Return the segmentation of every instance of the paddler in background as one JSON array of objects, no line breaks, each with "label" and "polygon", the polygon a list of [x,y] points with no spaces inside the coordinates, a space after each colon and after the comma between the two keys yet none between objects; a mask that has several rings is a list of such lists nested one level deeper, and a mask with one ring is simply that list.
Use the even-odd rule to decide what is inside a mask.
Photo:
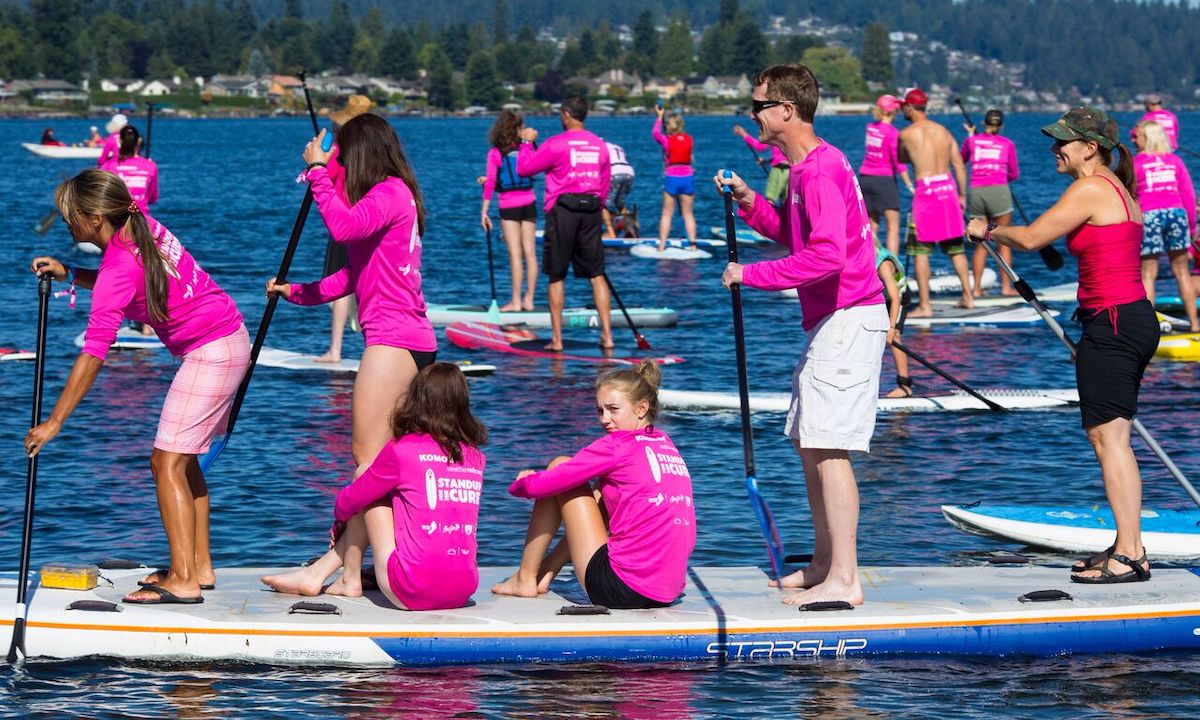
[{"label": "paddler in background", "polygon": [[1171,150],[1177,150],[1179,146],[1178,138],[1179,132],[1179,124],[1177,116],[1172,112],[1163,108],[1162,96],[1154,92],[1145,96],[1144,105],[1146,112],[1130,130],[1130,140],[1136,140],[1137,125],[1143,122],[1150,121],[1157,123],[1163,129],[1169,143]]},{"label": "paddler in background", "polygon": [[636,237],[637,233],[629,234],[632,229],[627,224],[629,210],[626,205],[626,201],[632,190],[635,174],[634,168],[629,161],[623,147],[606,139],[605,144],[608,150],[611,170],[610,188],[602,211],[605,227],[604,238],[616,238],[618,229],[613,217],[620,215],[622,219],[620,230],[626,233],[626,237]]},{"label": "paddler in background", "polygon": [[662,148],[664,160],[664,178],[658,238],[658,252],[665,250],[677,202],[684,224],[686,236],[693,251],[699,249],[696,242],[697,230],[693,208],[695,196],[695,183],[693,166],[693,138],[684,131],[684,120],[680,113],[674,112],[664,121],[665,111],[661,104],[656,107],[656,119],[652,129],[652,136]]},{"label": "paddler in background", "polygon": [[119,152],[120,141],[119,132],[128,122],[127,116],[121,113],[117,113],[105,124],[105,130],[108,134],[103,141],[100,154],[97,160],[97,168],[102,167],[117,156]]},{"label": "paddler in background", "polygon": [[[970,236],[1029,251],[1041,249],[1066,234],[1068,250],[1079,260],[1078,316],[1083,326],[1075,360],[1082,424],[1099,462],[1105,490],[1116,525],[1116,539],[1108,549],[1075,563],[1071,576],[1073,582],[1097,584],[1149,581],[1150,569],[1141,533],[1142,482],[1130,438],[1142,377],[1159,341],[1159,323],[1141,281],[1138,251],[1142,241],[1142,213],[1136,201],[1136,181],[1131,154],[1119,141],[1118,125],[1105,111],[1092,107],[1077,107],[1041,131],[1052,139],[1057,172],[1074,180],[1057,202],[1029,226],[996,226],[978,218],[969,222]],[[1115,172],[1111,167],[1114,151],[1120,155]]]},{"label": "paddler in background", "polygon": [[[965,253],[963,215],[966,208],[966,173],[956,140],[945,127],[926,117],[927,97],[924,91],[914,88],[906,93],[901,110],[911,125],[899,133],[899,161],[912,163],[916,180],[911,214],[916,236],[910,235],[906,244],[906,253],[914,256],[914,272],[918,286],[918,305],[909,315],[913,317],[930,317],[933,313],[930,297],[930,258],[936,246],[949,256],[953,268],[961,283],[962,298],[957,307],[973,309],[974,305]],[[954,177],[949,173],[953,167]]]},{"label": "paddler in background", "polygon": [[859,182],[864,196],[873,236],[877,238],[881,215],[887,225],[885,246],[887,251],[895,255],[900,253],[900,197],[896,176],[902,179],[910,195],[914,188],[905,165],[898,160],[898,140],[899,132],[893,125],[894,118],[901,107],[901,102],[892,95],[882,95],[877,100],[872,112],[874,119],[866,128],[863,162],[858,169]]},{"label": "paddler in background", "polygon": [[[765,162],[769,162],[764,196],[771,204],[778,204],[780,198],[787,187],[790,164],[787,159],[778,148],[760,142],[754,134],[749,133],[739,125],[734,124],[733,129],[734,134],[740,137],[755,154],[756,160],[761,166]],[[764,161],[758,154],[770,150],[769,161]]]},{"label": "paddler in background", "polygon": [[776,65],[758,73],[753,82],[753,115],[760,128],[760,140],[780,148],[791,163],[789,187],[779,208],[755,193],[740,177],[723,178],[720,170],[714,179],[719,192],[728,184],[744,221],[755,230],[790,248],[789,256],[745,265],[728,263],[721,281],[727,288],[735,283],[762,290],[797,289],[807,342],[795,367],[786,431],[801,457],[815,535],[813,560],[807,567],[780,579],[784,588],[806,589],[785,595],[782,602],[798,605],[825,600],[860,605],[864,599],[857,566],[859,496],[849,451],[868,451],[875,424],[881,361],[889,326],[868,218],[857,179],[843,153],[817,136],[813,123],[819,98],[818,79],[803,65]]},{"label": "paddler in background", "polygon": [[533,180],[519,175],[516,169],[520,145],[520,132],[524,124],[521,116],[511,110],[502,110],[491,130],[482,192],[481,225],[487,233],[492,231],[492,222],[488,212],[493,191],[497,192],[502,237],[508,252],[511,278],[511,301],[498,309],[503,312],[532,311],[538,275],[536,245],[537,206]]},{"label": "paddler in background", "polygon": [[[1019,168],[1016,149],[1012,141],[1000,134],[1003,128],[1003,113],[998,109],[989,109],[985,115],[985,130],[979,134],[974,124],[963,124],[969,135],[960,148],[962,160],[970,166],[969,216],[1002,226],[1011,224],[1014,203],[1009,184],[1019,178]],[[987,251],[981,246],[976,246],[972,261],[972,268],[974,284],[973,296],[983,297],[982,277],[987,263]],[[1001,296],[1017,296],[1007,274],[1001,273]],[[1012,248],[1001,246],[998,251],[1005,262],[1013,266]]]}]

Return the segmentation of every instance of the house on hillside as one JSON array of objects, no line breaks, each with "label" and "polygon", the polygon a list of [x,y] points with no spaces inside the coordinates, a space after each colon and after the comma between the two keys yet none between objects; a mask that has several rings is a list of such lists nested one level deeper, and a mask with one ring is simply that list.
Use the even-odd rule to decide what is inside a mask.
[{"label": "house on hillside", "polygon": [[138,91],[138,94],[145,97],[151,97],[162,96],[179,92],[183,87],[183,81],[177,76],[167,80],[153,80],[146,82],[142,88]]},{"label": "house on hillside", "polygon": [[[699,93],[705,97],[715,99],[732,99],[748,97],[753,90],[747,75],[743,74],[738,76],[707,76],[699,87]],[[691,86],[688,93],[692,93]]]},{"label": "house on hillside", "polygon": [[267,78],[260,79],[247,75],[227,75],[217,74],[205,85],[205,91],[216,97],[247,97],[256,98],[265,97],[267,90]]},{"label": "house on hillside", "polygon": [[9,90],[14,93],[31,92],[33,97],[37,101],[47,103],[87,102],[88,94],[77,85],[61,80],[39,80],[14,80],[10,83]]},{"label": "house on hillside", "polygon": [[272,100],[277,102],[282,101],[287,101],[295,97],[298,93],[302,94],[302,83],[298,77],[282,75],[275,75],[270,78],[270,84],[267,91],[267,97]]},{"label": "house on hillside", "polygon": [[618,95],[622,92],[627,96],[643,94],[643,82],[637,74],[627,73],[622,69],[610,69],[594,78],[598,94],[604,96],[611,96],[614,88],[618,89]]},{"label": "house on hillside", "polygon": [[126,92],[130,93],[137,92],[145,85],[145,81],[139,79],[121,78],[102,78],[99,82],[101,92]]},{"label": "house on hillside", "polygon": [[676,78],[670,79],[656,76],[652,76],[643,83],[642,94],[650,96],[656,96],[666,99],[670,99],[686,92],[686,86],[684,81]]}]

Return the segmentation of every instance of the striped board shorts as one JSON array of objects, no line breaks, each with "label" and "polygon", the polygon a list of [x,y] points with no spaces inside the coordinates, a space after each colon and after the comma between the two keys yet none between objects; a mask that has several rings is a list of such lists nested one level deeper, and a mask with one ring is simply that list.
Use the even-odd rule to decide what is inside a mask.
[{"label": "striped board shorts", "polygon": [[214,437],[225,432],[233,399],[249,365],[250,347],[248,333],[244,325],[233,334],[210,342],[184,355],[182,363],[173,380],[163,405],[154,446],[158,450],[177,453],[198,455],[207,452]]}]

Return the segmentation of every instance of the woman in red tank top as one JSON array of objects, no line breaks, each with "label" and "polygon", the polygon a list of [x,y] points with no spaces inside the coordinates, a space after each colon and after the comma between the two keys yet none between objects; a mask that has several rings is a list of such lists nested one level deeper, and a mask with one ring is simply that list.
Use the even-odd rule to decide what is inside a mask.
[{"label": "woman in red tank top", "polygon": [[[1140,533],[1141,481],[1137,462],[1129,442],[1142,375],[1159,342],[1158,322],[1139,275],[1143,217],[1136,201],[1136,180],[1130,153],[1119,141],[1117,124],[1101,109],[1085,107],[1072,110],[1041,131],[1055,140],[1051,148],[1058,172],[1074,179],[1057,203],[1028,226],[991,227],[980,219],[970,221],[968,234],[1024,250],[1038,250],[1066,234],[1068,250],[1077,258],[1079,271],[1078,311],[1084,330],[1077,346],[1076,372],[1083,426],[1100,463],[1105,489],[1118,528],[1113,546],[1072,566],[1072,581],[1096,584],[1149,580],[1150,571]],[[1116,171],[1110,168],[1114,149],[1120,155]]]},{"label": "woman in red tank top", "polygon": [[662,148],[664,155],[664,181],[658,243],[659,252],[664,251],[671,228],[677,200],[684,223],[685,232],[692,250],[697,249],[696,241],[697,233],[696,222],[693,210],[695,191],[691,136],[683,132],[683,117],[678,114],[672,114],[666,119],[664,132],[664,109],[660,106],[656,109],[657,117],[651,134]]}]

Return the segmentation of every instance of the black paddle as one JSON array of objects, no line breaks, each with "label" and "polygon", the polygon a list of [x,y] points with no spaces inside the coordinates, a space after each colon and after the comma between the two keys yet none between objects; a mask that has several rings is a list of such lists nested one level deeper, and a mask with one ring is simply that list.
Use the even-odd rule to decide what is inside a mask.
[{"label": "black paddle", "polygon": [[613,299],[617,304],[634,336],[638,348],[642,350],[648,350],[652,349],[651,345],[641,332],[629,314],[625,306],[606,272],[603,276]]},{"label": "black paddle", "polygon": [[[747,492],[760,527],[773,573],[773,580],[781,581],[785,558],[784,549],[771,511],[765,499],[759,491],[756,478],[748,383],[747,353],[743,321],[743,313],[740,284],[735,283],[730,286],[733,319],[743,446]],[[728,257],[729,263],[737,263],[736,220],[733,207],[733,200],[730,186],[724,184],[722,191],[724,201]],[[732,173],[726,169],[722,177],[732,178]]]},{"label": "black paddle", "polygon": [[[27,478],[19,571],[16,598],[16,608],[10,646],[6,660],[11,664],[18,660],[18,651],[22,657],[26,656],[25,635],[27,588],[32,538],[39,453],[28,459]],[[42,401],[49,300],[51,296],[52,273],[39,274],[38,289],[39,301],[31,428],[37,427],[41,422]],[[49,263],[42,263],[38,268],[45,267]]]},{"label": "black paddle", "polygon": [[[1064,263],[1062,256],[1050,245],[1040,248],[1039,252],[1049,270],[1056,271],[1062,268]],[[1012,197],[1014,205],[1024,224],[1028,226],[1030,221],[1014,193]],[[1053,251],[1049,255],[1044,252],[1048,249]]]},{"label": "black paddle", "polygon": [[[1039,249],[1039,253],[1043,261],[1047,268],[1053,271],[1057,271],[1063,267],[1064,263],[1062,256],[1051,244]],[[967,112],[960,99],[956,97],[953,101],[958,107],[967,123],[972,127],[977,127]],[[1021,214],[1023,222],[1028,226],[1029,220],[1021,210],[1014,193],[1013,199],[1014,205]]]},{"label": "black paddle", "polygon": [[[279,298],[278,294],[271,294],[268,298],[251,351],[249,366],[232,403],[225,433],[214,439],[209,451],[200,458],[200,467],[205,473],[217,459],[228,442],[233,431],[269,328]],[[284,283],[301,236],[313,201],[311,184],[306,191],[296,219],[278,271],[275,277],[276,283]],[[315,110],[313,106],[307,85],[305,72],[301,71],[298,75],[301,82],[313,130],[314,136],[320,133]]]},{"label": "black paddle", "polygon": [[764,176],[769,176],[769,171],[766,166],[766,162],[758,153],[754,148],[747,145],[748,150],[751,152],[755,160],[756,164],[762,172]]},{"label": "black paddle", "polygon": [[[988,240],[979,241],[986,250],[999,264],[1023,299],[1030,303],[1053,332],[1069,349],[1074,360],[1076,354],[1076,344],[1068,337],[1060,324],[1052,317],[1047,308],[1037,296],[1029,285],[1006,263]],[[1167,469],[1191,497],[1196,504],[1200,506],[1200,495],[1145,427],[1137,417],[1131,420],[1132,427]]]}]

